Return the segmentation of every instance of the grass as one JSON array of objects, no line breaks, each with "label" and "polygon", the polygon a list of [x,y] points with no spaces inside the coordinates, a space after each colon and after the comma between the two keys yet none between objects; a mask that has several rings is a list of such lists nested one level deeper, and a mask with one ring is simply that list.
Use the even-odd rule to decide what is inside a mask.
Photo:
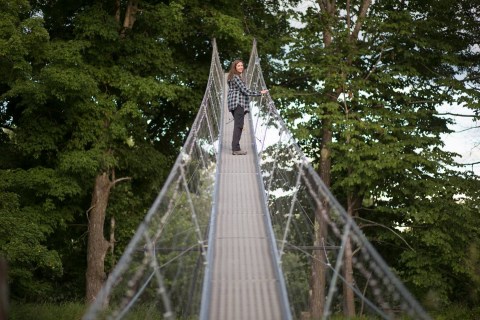
[{"label": "grass", "polygon": [[[10,307],[8,320],[81,320],[87,309],[87,306],[81,303],[66,303],[60,304],[44,303],[40,304],[24,303],[14,302]],[[161,315],[154,306],[143,306],[135,308],[122,319],[129,320],[146,320],[161,319]]]},{"label": "grass", "polygon": [[[87,308],[83,303],[76,302],[59,304],[44,303],[38,304],[13,302],[10,306],[9,320],[81,320]],[[432,313],[431,314],[432,319],[437,320],[480,320],[480,307],[472,308],[456,305],[452,305],[444,310]],[[124,319],[129,320],[142,320],[159,319],[159,314],[155,312],[155,308],[144,306],[129,313]],[[329,319],[334,320],[348,320],[340,315],[334,315]],[[348,319],[350,320],[369,320],[378,318],[360,317]]]},{"label": "grass", "polygon": [[464,306],[456,305],[450,305],[446,310],[442,310],[442,312],[431,313],[432,318],[436,320],[476,320],[480,319],[480,307],[469,308]]},{"label": "grass", "polygon": [[11,303],[9,310],[9,320],[33,320],[31,319],[40,320],[81,320],[82,317],[86,310],[86,305],[79,303],[74,303],[54,304],[46,303],[42,304],[20,303]]}]

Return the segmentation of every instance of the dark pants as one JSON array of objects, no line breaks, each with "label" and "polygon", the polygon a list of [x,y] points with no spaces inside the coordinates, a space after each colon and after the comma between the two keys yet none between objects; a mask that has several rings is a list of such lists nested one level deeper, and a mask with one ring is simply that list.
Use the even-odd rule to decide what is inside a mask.
[{"label": "dark pants", "polygon": [[232,143],[232,151],[237,151],[241,150],[239,142],[240,142],[244,124],[244,118],[245,114],[244,112],[244,108],[240,106],[237,106],[233,112],[232,110],[232,114],[234,118],[234,125]]}]

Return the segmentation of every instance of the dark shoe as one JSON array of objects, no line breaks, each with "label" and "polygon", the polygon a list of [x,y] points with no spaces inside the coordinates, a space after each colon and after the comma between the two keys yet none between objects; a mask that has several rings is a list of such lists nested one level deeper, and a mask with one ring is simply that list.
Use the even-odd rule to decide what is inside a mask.
[{"label": "dark shoe", "polygon": [[237,150],[239,151],[234,151],[233,150],[232,155],[246,155],[247,153],[248,152],[241,150]]}]

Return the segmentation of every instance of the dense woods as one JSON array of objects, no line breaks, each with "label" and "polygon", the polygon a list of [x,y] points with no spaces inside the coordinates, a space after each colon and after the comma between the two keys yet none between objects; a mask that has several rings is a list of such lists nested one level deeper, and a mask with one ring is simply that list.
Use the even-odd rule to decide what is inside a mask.
[{"label": "dense woods", "polygon": [[[257,39],[262,66],[276,104],[319,174],[403,282],[428,309],[441,310],[454,303],[468,307],[480,304],[480,183],[477,175],[454,162],[455,154],[443,150],[442,135],[450,132],[454,119],[440,115],[437,110],[442,105],[461,105],[479,116],[480,0],[375,1],[371,0],[263,1],[258,0],[230,1],[174,0],[170,1],[122,0],[48,1],[0,0],[0,251],[9,266],[10,300],[29,302],[92,301],[126,246],[166,178],[200,105],[208,76],[212,38],[216,38],[224,68],[235,58],[247,60],[253,38]],[[313,267],[311,316],[322,315],[322,265]],[[355,315],[355,308],[346,291],[346,315]]]}]

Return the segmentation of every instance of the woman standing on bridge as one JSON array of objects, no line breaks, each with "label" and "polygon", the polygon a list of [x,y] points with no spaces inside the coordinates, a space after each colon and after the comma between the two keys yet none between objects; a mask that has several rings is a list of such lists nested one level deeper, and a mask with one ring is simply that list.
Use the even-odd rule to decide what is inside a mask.
[{"label": "woman standing on bridge", "polygon": [[229,110],[232,114],[234,118],[234,125],[232,143],[232,155],[244,155],[248,153],[241,149],[239,144],[243,129],[244,123],[244,115],[249,112],[249,96],[259,96],[269,91],[265,89],[259,92],[248,89],[243,79],[244,64],[242,60],[235,60],[232,64],[227,79],[229,88],[227,101]]}]

